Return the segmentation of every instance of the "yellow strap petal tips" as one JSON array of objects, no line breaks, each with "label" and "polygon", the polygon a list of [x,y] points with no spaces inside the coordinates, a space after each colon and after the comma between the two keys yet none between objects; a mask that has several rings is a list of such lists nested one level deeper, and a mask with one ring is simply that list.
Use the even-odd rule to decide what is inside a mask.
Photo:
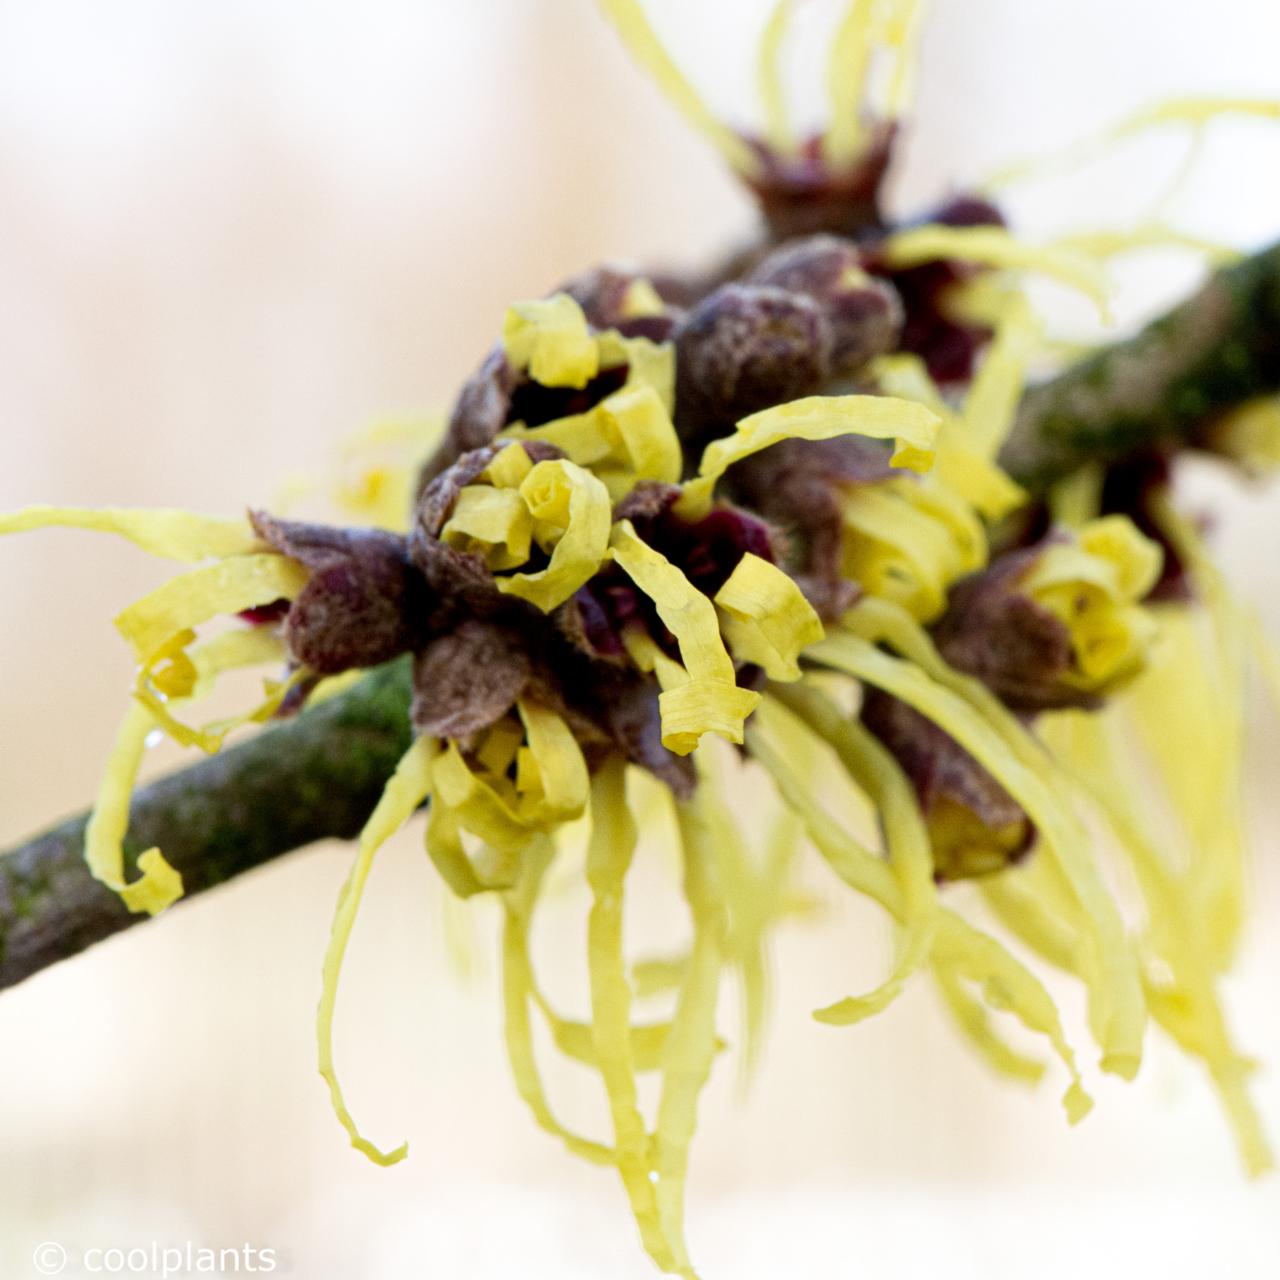
[{"label": "yellow strap petal tips", "polygon": [[[886,981],[869,993],[844,999],[814,1013],[816,1019],[829,1025],[850,1026],[886,1009],[898,996],[908,980],[930,956],[939,920],[939,905],[929,840],[908,779],[886,750],[855,720],[849,718],[814,690],[802,687],[779,693],[779,700],[800,716],[819,738],[828,744],[882,817],[890,864],[900,890],[904,930],[897,963]],[[771,770],[777,759],[767,750],[762,760]],[[753,749],[760,744],[753,736]]]},{"label": "yellow strap petal tips", "polygon": [[[831,636],[809,651],[809,656],[887,691],[927,717],[971,754],[1027,813],[1042,834],[1048,854],[1061,869],[1089,927],[1080,944],[1090,992],[1092,1029],[1103,1051],[1103,1069],[1131,1080],[1141,1061],[1146,1012],[1135,951],[1114,900],[1094,860],[1092,842],[1069,803],[1076,789],[1019,722],[984,686],[947,668],[928,637],[907,614],[879,601],[863,601],[847,616],[846,623],[861,633]],[[876,647],[872,640],[887,639],[910,660],[900,660]]]},{"label": "yellow strap petal tips", "polygon": [[863,114],[866,84],[874,50],[873,37],[881,6],[878,0],[851,0],[833,38],[827,72],[827,86],[830,103],[830,118],[822,139],[823,157],[834,171],[846,168],[857,160],[864,145],[865,124]]},{"label": "yellow strap petal tips", "polygon": [[684,860],[684,890],[693,920],[693,946],[664,1052],[662,1083],[653,1138],[653,1174],[659,1218],[674,1255],[677,1273],[685,1277],[695,1277],[684,1240],[684,1194],[690,1146],[696,1126],[698,1099],[711,1071],[717,1047],[716,1010],[727,927],[719,878],[714,824],[709,819],[697,794],[692,801],[677,803],[677,821]]},{"label": "yellow strap petal tips", "polygon": [[682,517],[695,521],[710,510],[715,485],[731,465],[787,439],[826,440],[849,434],[896,441],[892,465],[923,473],[933,462],[935,441],[943,420],[937,414],[919,403],[888,396],[857,396],[807,397],[752,415],[738,423],[736,432],[709,445],[703,454],[697,478],[686,483],[676,510]]},{"label": "yellow strap petal tips", "polygon": [[431,789],[431,766],[437,747],[431,739],[419,738],[402,758],[360,835],[356,860],[340,894],[322,971],[323,982],[316,1023],[320,1074],[328,1084],[334,1112],[356,1148],[376,1164],[387,1166],[397,1163],[408,1154],[408,1143],[386,1153],[362,1136],[346,1105],[333,1060],[332,1023],[343,961],[373,860],[381,846],[408,820],[428,796]]},{"label": "yellow strap petal tips", "polygon": [[649,1157],[650,1141],[638,1100],[631,1008],[632,994],[626,973],[623,942],[623,890],[636,845],[636,827],[627,804],[624,763],[612,758],[593,780],[591,804],[592,828],[587,855],[587,878],[593,895],[588,925],[588,968],[592,1012],[591,1039],[612,1116],[619,1171],[647,1251],[664,1271],[674,1267],[674,1259],[659,1216]]},{"label": "yellow strap petal tips", "polygon": [[[870,1012],[890,1002],[921,957],[922,950],[930,956],[936,972],[961,994],[970,1033],[988,1059],[1007,1059],[1006,1048],[960,983],[975,983],[990,1008],[1011,1013],[1031,1032],[1045,1037],[1068,1071],[1071,1083],[1063,1099],[1069,1122],[1075,1125],[1093,1105],[1081,1082],[1074,1054],[1065,1038],[1054,1002],[1039,980],[996,939],[972,927],[950,908],[937,908],[936,927],[930,927],[931,907],[921,876],[918,855],[899,865],[899,874],[831,817],[810,784],[775,742],[775,720],[758,717],[752,722],[750,744],[752,755],[768,772],[783,799],[801,818],[814,845],[838,877],[857,892],[877,902],[908,927],[908,936],[893,975],[874,993],[831,1008],[833,1021]],[[800,685],[777,686],[764,711],[781,704],[819,735],[839,734],[846,718]],[[919,884],[917,908],[908,907],[904,874],[909,867]],[[899,818],[907,827],[918,822],[913,807]],[[857,752],[845,758],[849,764],[857,760]],[[869,782],[870,773],[858,775]]]},{"label": "yellow strap petal tips", "polygon": [[142,878],[129,883],[125,882],[123,841],[128,827],[130,799],[149,735],[156,727],[150,711],[134,701],[127,711],[110,754],[85,836],[85,856],[88,867],[95,878],[118,894],[131,912],[158,914],[183,895],[181,875],[167,863],[158,849],[152,848],[140,855],[137,862]]},{"label": "yellow strap petal tips", "polygon": [[665,689],[660,696],[663,744],[677,754],[690,754],[704,733],[714,732],[737,744],[743,741],[743,722],[759,701],[759,695],[737,686],[734,665],[721,638],[714,603],[691,585],[682,572],[639,538],[629,520],[614,526],[610,546],[613,558],[654,605],[664,625],[675,635],[688,681]]},{"label": "yellow strap petal tips", "polygon": [[118,534],[151,554],[194,564],[204,559],[246,554],[262,549],[262,544],[245,518],[227,519],[203,516],[179,510],[155,509],[86,508],[33,505],[0,517],[0,535],[50,527],[66,527]]},{"label": "yellow strap petal tips", "polygon": [[796,139],[790,122],[780,68],[781,53],[785,44],[794,0],[775,0],[760,38],[757,55],[757,86],[764,117],[764,136],[772,150],[779,156],[792,156],[796,149]]}]

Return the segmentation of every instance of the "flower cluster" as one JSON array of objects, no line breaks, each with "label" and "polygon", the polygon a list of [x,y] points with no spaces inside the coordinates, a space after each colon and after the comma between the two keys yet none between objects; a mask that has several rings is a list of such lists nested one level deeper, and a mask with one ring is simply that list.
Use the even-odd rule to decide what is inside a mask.
[{"label": "flower cluster", "polygon": [[[160,850],[144,853],[131,880],[122,853],[130,791],[151,732],[212,752],[238,724],[293,714],[365,669],[397,659],[412,662],[414,740],[369,822],[333,928],[319,1018],[321,1068],[352,1143],[380,1162],[396,1161],[359,1134],[333,1072],[331,1025],[341,961],[376,849],[427,801],[426,852],[456,895],[495,894],[503,901],[505,1025],[516,1081],[538,1122],[575,1152],[618,1169],[648,1251],[664,1270],[690,1275],[681,1201],[698,1096],[718,1050],[715,1003],[724,968],[737,970],[756,1016],[763,1003],[763,936],[785,911],[787,868],[801,831],[843,883],[880,904],[901,927],[896,962],[881,987],[819,1009],[820,1020],[845,1026],[886,1008],[914,972],[931,971],[960,1026],[998,1071],[1035,1078],[1043,1069],[1004,1041],[989,1011],[1010,1012],[1065,1064],[1072,1121],[1091,1106],[1052,999],[1027,964],[945,900],[945,882],[976,878],[990,907],[1018,939],[1083,982],[1104,1071],[1135,1076],[1150,1017],[1208,1064],[1254,1168],[1268,1159],[1214,991],[1241,916],[1239,839],[1211,825],[1237,787],[1239,721],[1222,706],[1239,693],[1238,623],[1190,527],[1147,488],[1141,513],[1114,501],[1121,479],[1033,502],[998,464],[1039,334],[1016,273],[1041,270],[1100,299],[1100,267],[1079,252],[1023,246],[985,199],[953,199],[924,220],[890,226],[878,198],[906,89],[915,4],[854,4],[836,42],[849,74],[835,80],[833,127],[818,139],[790,142],[768,73],[769,136],[746,139],[713,120],[681,79],[633,0],[605,0],[624,37],[759,194],[768,233],[760,247],[698,280],[604,266],[508,310],[499,340],[461,391],[442,439],[415,477],[390,486],[413,497],[407,520],[372,529],[317,525],[254,511],[246,520],[41,507],[0,518],[0,533],[56,523],[107,530],[195,567],[129,607],[116,620],[138,659],[138,678],[88,835],[88,864],[133,910],[160,911],[182,892]],[[634,1022],[635,982],[623,951],[622,900],[637,837],[627,788],[639,774],[655,778],[674,816],[693,931],[669,1021]],[[534,978],[527,942],[540,888],[568,826],[587,814],[589,1022],[561,1019]],[[615,1131],[609,1143],[573,1134],[555,1118],[538,1074],[530,1012],[546,1017],[557,1047],[599,1072]],[[724,765],[768,776],[791,825],[776,859],[753,863],[716,786]],[[1179,862],[1158,851],[1120,733],[1141,728],[1187,842]],[[225,670],[274,663],[263,701],[237,720],[189,725],[185,711]],[[1141,933],[1127,925],[1084,817],[1099,818],[1136,872],[1148,920]],[[877,827],[870,835],[837,811],[824,780],[835,774],[869,802]],[[1164,731],[1185,710],[1203,728],[1206,760],[1195,770]],[[1197,596],[1151,607],[1166,575],[1161,543],[1195,579]],[[888,58],[890,94],[868,121],[862,88],[870,57]],[[1223,448],[1257,450],[1253,419],[1219,427]],[[637,1103],[637,1074],[663,1075],[653,1124]],[[234,624],[200,643],[196,631],[221,615]],[[766,33],[768,55],[785,27],[783,3]],[[744,748],[726,763],[713,739]]]}]

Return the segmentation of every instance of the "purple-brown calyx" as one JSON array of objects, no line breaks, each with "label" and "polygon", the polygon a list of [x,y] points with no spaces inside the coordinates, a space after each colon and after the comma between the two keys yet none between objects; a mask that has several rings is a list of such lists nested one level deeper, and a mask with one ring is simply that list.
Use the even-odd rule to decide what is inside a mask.
[{"label": "purple-brown calyx", "polygon": [[855,238],[882,225],[881,190],[892,156],[898,126],[883,122],[872,127],[870,144],[851,165],[834,170],[825,157],[821,134],[808,138],[794,155],[781,155],[758,139],[746,138],[761,159],[760,171],[749,183],[764,218],[770,239],[779,242],[823,232]]},{"label": "purple-brown calyx", "polygon": [[311,577],[285,614],[285,636],[293,662],[322,677],[351,669],[378,665],[415,648],[431,626],[434,601],[410,562],[405,538],[377,529],[347,529],[278,519],[257,510],[250,515],[256,533],[271,546],[311,570]]}]

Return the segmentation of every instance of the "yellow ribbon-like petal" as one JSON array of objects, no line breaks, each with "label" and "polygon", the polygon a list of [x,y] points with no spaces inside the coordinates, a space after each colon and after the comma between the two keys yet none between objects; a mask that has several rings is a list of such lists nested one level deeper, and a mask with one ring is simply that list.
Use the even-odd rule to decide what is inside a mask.
[{"label": "yellow ribbon-like petal", "polygon": [[503,342],[508,361],[518,371],[526,371],[533,380],[545,386],[583,388],[599,371],[598,349],[580,305],[569,294],[556,294],[552,298],[518,303],[508,309],[503,326]]},{"label": "yellow ribbon-like petal", "polygon": [[588,468],[605,483],[613,500],[621,499],[641,479],[673,484],[679,480],[682,466],[682,454],[678,435],[660,391],[646,382],[636,381],[605,398],[601,403],[585,413],[570,416],[533,429],[516,426],[506,433],[518,439],[540,440],[558,446],[574,464]]},{"label": "yellow ribbon-like petal", "polygon": [[109,757],[85,836],[85,859],[93,877],[117,893],[131,911],[156,915],[183,895],[181,875],[166,862],[158,848],[148,849],[137,860],[142,877],[132,882],[125,882],[123,841],[128,827],[130,800],[149,734],[157,727],[151,713],[138,702],[130,703]]},{"label": "yellow ribbon-like petal", "polygon": [[533,537],[545,551],[550,551],[550,562],[540,571],[514,574],[496,579],[500,591],[529,601],[548,613],[569,598],[597,572],[607,553],[612,510],[609,495],[603,483],[589,472],[567,460],[550,460],[537,463],[523,480],[518,491],[531,516]]},{"label": "yellow ribbon-like petal", "polygon": [[329,1086],[333,1110],[356,1148],[376,1164],[387,1166],[397,1163],[408,1154],[408,1143],[386,1153],[362,1136],[346,1104],[333,1061],[332,1024],[343,961],[374,857],[383,844],[409,819],[431,792],[432,764],[437,748],[433,740],[419,737],[402,758],[361,833],[356,861],[340,894],[323,965],[323,983],[316,1023],[320,1073]]},{"label": "yellow ribbon-like petal", "polygon": [[440,538],[453,548],[480,556],[492,571],[513,569],[527,562],[532,545],[533,519],[519,490],[488,485],[467,485],[458,492],[450,517],[441,529]]},{"label": "yellow ribbon-like petal", "polygon": [[845,531],[843,572],[872,595],[896,602],[921,621],[933,621],[945,608],[947,588],[958,579],[983,567],[987,558],[987,538],[981,523],[968,505],[931,476],[920,480],[908,476],[852,488],[840,504]]},{"label": "yellow ribbon-like petal", "polygon": [[1029,270],[1048,276],[1081,292],[1094,303],[1104,318],[1109,317],[1111,287],[1105,274],[1093,259],[1066,249],[1030,245],[1018,240],[1005,229],[993,226],[957,227],[938,224],[929,224],[892,233],[885,241],[882,252],[886,265],[892,269],[907,269],[940,260],[954,260],[997,269]]},{"label": "yellow ribbon-like petal", "polygon": [[683,518],[697,520],[710,510],[715,485],[732,464],[787,439],[826,440],[850,434],[897,441],[891,464],[921,472],[930,467],[941,418],[925,406],[906,400],[880,396],[814,396],[768,409],[740,421],[734,434],[715,441],[704,452],[697,478],[687,482],[676,509]]},{"label": "yellow ribbon-like petal", "polygon": [[614,525],[609,548],[615,561],[652,601],[663,623],[676,638],[688,682],[665,690],[660,696],[664,746],[678,754],[690,754],[704,733],[713,732],[741,744],[744,720],[758,702],[760,696],[737,686],[734,665],[721,639],[715,607],[710,599],[691,585],[682,572],[639,538],[629,520]]},{"label": "yellow ribbon-like petal", "polygon": [[821,639],[825,633],[821,621],[794,581],[776,566],[751,553],[746,553],[714,598],[716,605],[727,615],[721,628],[736,659],[759,665],[772,680],[796,680],[800,675],[797,658],[806,646]]},{"label": "yellow ribbon-like petal", "polygon": [[87,508],[34,505],[9,514],[0,515],[0,535],[50,527],[70,527],[117,534],[152,554],[184,562],[197,563],[204,559],[247,554],[261,549],[262,544],[245,518],[228,519],[204,516],[175,509],[155,509]]},{"label": "yellow ribbon-like petal", "polygon": [[189,572],[171,580],[119,613],[114,624],[133,648],[140,662],[144,662],[175,633],[197,626],[219,615],[229,615],[279,599],[296,597],[309,578],[308,571],[292,559],[277,554],[265,553],[231,558]]}]

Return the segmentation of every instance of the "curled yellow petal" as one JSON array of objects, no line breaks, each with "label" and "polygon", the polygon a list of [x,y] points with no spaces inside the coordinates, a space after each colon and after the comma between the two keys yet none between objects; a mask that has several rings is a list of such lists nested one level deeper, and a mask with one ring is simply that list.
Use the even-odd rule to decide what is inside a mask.
[{"label": "curled yellow petal", "polygon": [[842,567],[846,576],[860,584],[868,594],[895,601],[923,622],[934,620],[945,608],[947,588],[958,579],[983,567],[987,559],[986,531],[968,504],[932,478],[896,477],[887,481],[854,487],[842,498],[841,513],[846,532]]},{"label": "curled yellow petal", "polygon": [[886,396],[818,396],[801,399],[756,413],[740,421],[734,434],[714,441],[704,452],[697,478],[687,482],[676,509],[685,519],[697,519],[709,512],[715,485],[732,464],[787,439],[824,440],[851,434],[896,441],[892,465],[923,472],[931,465],[936,438],[941,425],[940,417],[922,404]]},{"label": "curled yellow petal", "polygon": [[[547,832],[583,814],[590,786],[584,756],[569,727],[556,712],[524,698],[517,704],[521,725],[516,728],[509,718],[489,729],[468,756],[457,742],[450,741],[436,758],[433,768],[436,803],[428,826],[427,845],[429,853],[456,892],[468,894],[511,884],[516,859],[534,832]],[[474,866],[462,849],[460,832],[466,830],[490,845],[490,865]],[[508,775],[514,763],[515,780]]]},{"label": "curled yellow petal", "polygon": [[521,749],[518,767],[517,787],[521,795],[521,812],[531,822],[560,822],[580,816],[586,807],[590,786],[586,764],[580,747],[565,720],[557,713],[531,700],[521,699],[516,706],[525,730],[527,746]]},{"label": "curled yellow petal", "polygon": [[228,733],[246,724],[266,722],[277,710],[290,690],[306,679],[306,670],[298,669],[286,680],[266,680],[264,697],[249,710],[231,717],[222,717],[195,728],[178,719],[173,712],[174,705],[206,693],[221,674],[234,669],[271,662],[281,664],[288,658],[284,638],[268,628],[228,631],[193,650],[187,650],[195,637],[190,629],[180,632],[159,648],[139,670],[133,694],[151,712],[157,726],[182,746],[197,747],[208,754],[219,752]]},{"label": "curled yellow petal", "polygon": [[[943,423],[936,441],[936,458],[931,474],[946,488],[961,497],[989,520],[998,520],[1028,501],[1026,493],[991,459],[1000,437],[1007,432],[1012,413],[1022,393],[1023,367],[1000,369],[998,352],[989,350],[971,387],[965,404],[974,410],[960,417],[950,409],[919,356],[905,352],[876,358],[867,373],[886,395],[917,401],[939,415]],[[1006,384],[997,392],[993,385],[998,376]],[[999,333],[993,348],[1001,346]]]},{"label": "curled yellow petal", "polygon": [[9,514],[0,514],[0,535],[48,527],[69,527],[118,534],[151,554],[194,564],[204,559],[249,554],[263,546],[245,518],[228,519],[204,516],[175,509],[156,509],[86,508],[33,505]]},{"label": "curled yellow petal", "polygon": [[736,660],[759,665],[772,680],[796,680],[800,675],[797,657],[806,646],[822,638],[825,633],[821,621],[794,581],[778,567],[751,553],[746,553],[713,599],[726,616],[722,629]]},{"label": "curled yellow petal", "polygon": [[381,846],[407,821],[430,794],[433,757],[437,749],[432,739],[418,738],[402,758],[361,833],[356,860],[340,894],[322,970],[322,992],[316,1016],[319,1070],[328,1085],[334,1112],[351,1139],[351,1144],[377,1165],[388,1166],[397,1163],[408,1154],[408,1143],[386,1153],[362,1136],[345,1102],[333,1059],[332,1024],[342,965],[373,860]]},{"label": "curled yellow petal", "polygon": [[480,477],[499,489],[518,489],[534,465],[526,450],[518,445],[512,445],[499,450]]},{"label": "curled yellow petal", "polygon": [[526,371],[533,380],[545,386],[583,388],[599,371],[598,349],[580,305],[568,294],[556,294],[551,298],[517,303],[508,309],[503,326],[503,342],[508,361],[518,371]]},{"label": "curled yellow petal", "polygon": [[440,538],[452,547],[481,557],[492,571],[513,569],[527,562],[532,544],[533,520],[525,500],[516,489],[495,487],[488,485],[467,485],[458,492],[450,517],[440,530]]},{"label": "curled yellow petal", "polygon": [[615,524],[609,544],[613,558],[643,593],[651,599],[663,623],[675,635],[688,682],[665,690],[660,696],[664,746],[678,754],[690,754],[704,733],[713,732],[741,744],[744,720],[759,700],[758,695],[737,686],[734,665],[721,639],[715,607],[710,599],[691,585],[683,573],[637,536],[629,520]]},{"label": "curled yellow petal", "polygon": [[516,426],[506,433],[518,439],[540,440],[558,446],[574,464],[591,469],[606,485],[614,500],[621,498],[641,479],[673,484],[679,480],[683,461],[680,443],[668,408],[659,389],[638,378],[585,413],[571,416],[531,429]]},{"label": "curled yellow petal", "polygon": [[569,598],[597,572],[607,553],[612,511],[608,491],[599,479],[574,463],[560,459],[538,462],[523,480],[518,491],[531,517],[533,538],[544,551],[550,551],[550,561],[544,569],[527,573],[516,573],[495,579],[500,591],[529,601],[548,613]]},{"label": "curled yellow petal", "polygon": [[601,430],[623,469],[637,480],[651,480],[672,484],[679,480],[682,464],[680,443],[669,413],[658,391],[647,385],[622,390],[607,398],[600,407]]},{"label": "curled yellow petal", "polygon": [[1089,692],[1110,689],[1135,675],[1143,667],[1157,628],[1152,615],[1136,603],[1149,592],[1159,575],[1162,558],[1160,547],[1140,533],[1127,517],[1111,516],[1090,522],[1077,531],[1073,542],[1048,546],[1020,585],[1029,596],[1059,619],[1069,632],[1076,669],[1063,678]]},{"label": "curled yellow petal", "polygon": [[142,663],[175,633],[198,626],[216,616],[235,613],[282,598],[295,598],[308,579],[308,571],[296,562],[282,555],[266,553],[231,558],[175,577],[121,612],[114,623]]},{"label": "curled yellow petal", "polygon": [[123,841],[128,827],[130,800],[149,734],[155,729],[155,722],[148,709],[133,701],[127,710],[105,768],[92,814],[85,832],[85,859],[93,877],[117,893],[131,911],[156,915],[183,895],[182,878],[155,848],[146,851],[137,859],[141,877],[133,882],[125,882]]}]

